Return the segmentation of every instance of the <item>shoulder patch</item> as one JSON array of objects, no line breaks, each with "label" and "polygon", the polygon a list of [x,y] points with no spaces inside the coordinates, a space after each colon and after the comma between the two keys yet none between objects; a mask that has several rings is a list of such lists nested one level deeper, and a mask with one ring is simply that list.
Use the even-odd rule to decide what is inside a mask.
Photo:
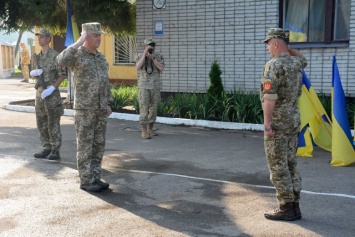
[{"label": "shoulder patch", "polygon": [[272,84],[271,80],[268,80],[264,82],[263,85],[263,91],[266,92],[270,90],[271,90],[272,86]]}]

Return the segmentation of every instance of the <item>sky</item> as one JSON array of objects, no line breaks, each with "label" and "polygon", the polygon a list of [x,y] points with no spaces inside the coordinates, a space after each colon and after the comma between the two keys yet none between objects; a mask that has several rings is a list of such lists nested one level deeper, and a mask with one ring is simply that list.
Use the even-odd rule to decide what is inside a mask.
[{"label": "sky", "polygon": [[[0,42],[8,44],[12,44],[15,45],[17,41],[19,34],[20,33],[16,32],[8,34],[7,35],[5,31],[0,30]],[[29,39],[34,39],[34,33],[30,32],[24,32],[21,39],[21,42],[25,43],[27,48],[30,48]],[[32,44],[33,46],[35,42],[33,42]]]}]

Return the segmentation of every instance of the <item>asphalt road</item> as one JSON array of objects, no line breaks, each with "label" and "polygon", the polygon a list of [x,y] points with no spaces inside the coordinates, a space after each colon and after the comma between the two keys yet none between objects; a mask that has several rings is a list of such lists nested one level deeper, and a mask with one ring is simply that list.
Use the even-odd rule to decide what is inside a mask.
[{"label": "asphalt road", "polygon": [[[341,168],[329,166],[331,154],[315,147],[314,158],[299,158],[298,161],[303,180],[303,190],[301,204],[303,219],[292,222],[281,222],[266,220],[263,216],[263,212],[276,207],[275,192],[269,180],[263,145],[263,136],[262,132],[208,129],[200,127],[174,126],[162,124],[156,125],[158,136],[148,140],[141,140],[137,122],[109,119],[102,178],[110,183],[110,190],[97,194],[90,193],[80,190],[75,156],[76,152],[76,141],[73,117],[62,117],[61,124],[63,139],[60,162],[34,159],[33,154],[40,149],[34,113],[26,113],[0,109],[0,236],[134,236],[143,237],[220,236],[355,236],[355,166]],[[34,98],[33,84],[20,83],[20,79],[0,79],[0,107],[12,101]]]}]

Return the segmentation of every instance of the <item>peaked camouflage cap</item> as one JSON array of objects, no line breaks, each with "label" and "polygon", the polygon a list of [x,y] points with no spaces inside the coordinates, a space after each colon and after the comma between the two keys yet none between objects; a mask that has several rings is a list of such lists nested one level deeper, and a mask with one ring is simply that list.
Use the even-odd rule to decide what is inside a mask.
[{"label": "peaked camouflage cap", "polygon": [[155,45],[155,43],[154,39],[150,38],[146,38],[144,41],[144,44],[147,45]]},{"label": "peaked camouflage cap", "polygon": [[82,32],[85,32],[95,34],[104,34],[103,30],[102,32],[101,29],[101,24],[96,22],[89,22],[91,23],[86,23],[82,24]]},{"label": "peaked camouflage cap", "polygon": [[52,35],[50,31],[46,29],[42,28],[41,28],[38,33],[34,34],[37,36],[38,35],[43,35],[48,37],[52,37]]},{"label": "peaked camouflage cap", "polygon": [[290,34],[289,30],[285,30],[280,28],[269,28],[268,30],[268,34],[265,40],[264,39],[264,43],[266,43],[271,39],[276,38],[280,38],[285,40],[285,42],[288,42],[289,40],[289,34]]}]

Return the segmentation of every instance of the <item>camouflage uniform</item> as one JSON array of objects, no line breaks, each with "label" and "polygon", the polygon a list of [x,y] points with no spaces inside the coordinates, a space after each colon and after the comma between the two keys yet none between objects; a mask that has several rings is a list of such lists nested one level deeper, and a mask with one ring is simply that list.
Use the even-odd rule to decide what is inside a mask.
[{"label": "camouflage uniform", "polygon": [[77,49],[70,47],[63,51],[58,57],[59,63],[69,66],[74,75],[74,83],[75,97],[74,101],[75,117],[75,124],[77,136],[77,163],[81,184],[90,184],[101,178],[101,165],[104,152],[107,120],[107,113],[108,105],[112,103],[111,88],[109,81],[108,74],[109,65],[102,53],[98,52],[96,54],[92,53],[82,46]]},{"label": "camouflage uniform", "polygon": [[283,53],[269,60],[264,67],[262,74],[260,97],[262,104],[265,99],[277,100],[272,114],[271,127],[275,132],[275,136],[269,137],[265,136],[264,144],[271,181],[275,187],[277,199],[280,205],[284,205],[285,203],[298,202],[300,198],[301,184],[301,178],[297,167],[296,156],[296,152],[298,144],[298,137],[300,122],[300,117],[297,100],[301,94],[302,80],[301,70],[307,65],[306,59],[302,56],[291,56],[287,53]]},{"label": "camouflage uniform", "polygon": [[[35,106],[37,125],[40,135],[41,144],[45,149],[52,150],[59,150],[62,144],[62,137],[60,129],[60,119],[64,111],[60,93],[58,89],[55,89],[52,94],[44,99],[41,98],[42,88],[40,87],[36,93]],[[47,86],[48,87],[54,84],[59,77],[66,77],[66,73],[57,62],[56,59],[58,52],[53,49],[49,48],[48,52],[42,56],[42,53],[34,54],[34,58],[32,68],[37,69],[40,65],[41,69],[42,67],[44,80]]]},{"label": "camouflage uniform", "polygon": [[30,60],[29,51],[24,45],[24,47],[21,53],[21,70],[23,74],[25,80],[28,81],[29,79],[29,68]]},{"label": "camouflage uniform", "polygon": [[[160,93],[161,87],[161,83],[160,72],[154,64],[152,60],[146,57],[145,63],[142,68],[138,70],[139,78],[138,82],[139,98],[140,122],[141,125],[146,125],[155,123],[157,114],[158,106],[161,99]],[[158,53],[155,53],[155,57],[160,64],[164,65],[164,61],[163,56]],[[144,55],[140,53],[137,58],[136,63]]]}]

